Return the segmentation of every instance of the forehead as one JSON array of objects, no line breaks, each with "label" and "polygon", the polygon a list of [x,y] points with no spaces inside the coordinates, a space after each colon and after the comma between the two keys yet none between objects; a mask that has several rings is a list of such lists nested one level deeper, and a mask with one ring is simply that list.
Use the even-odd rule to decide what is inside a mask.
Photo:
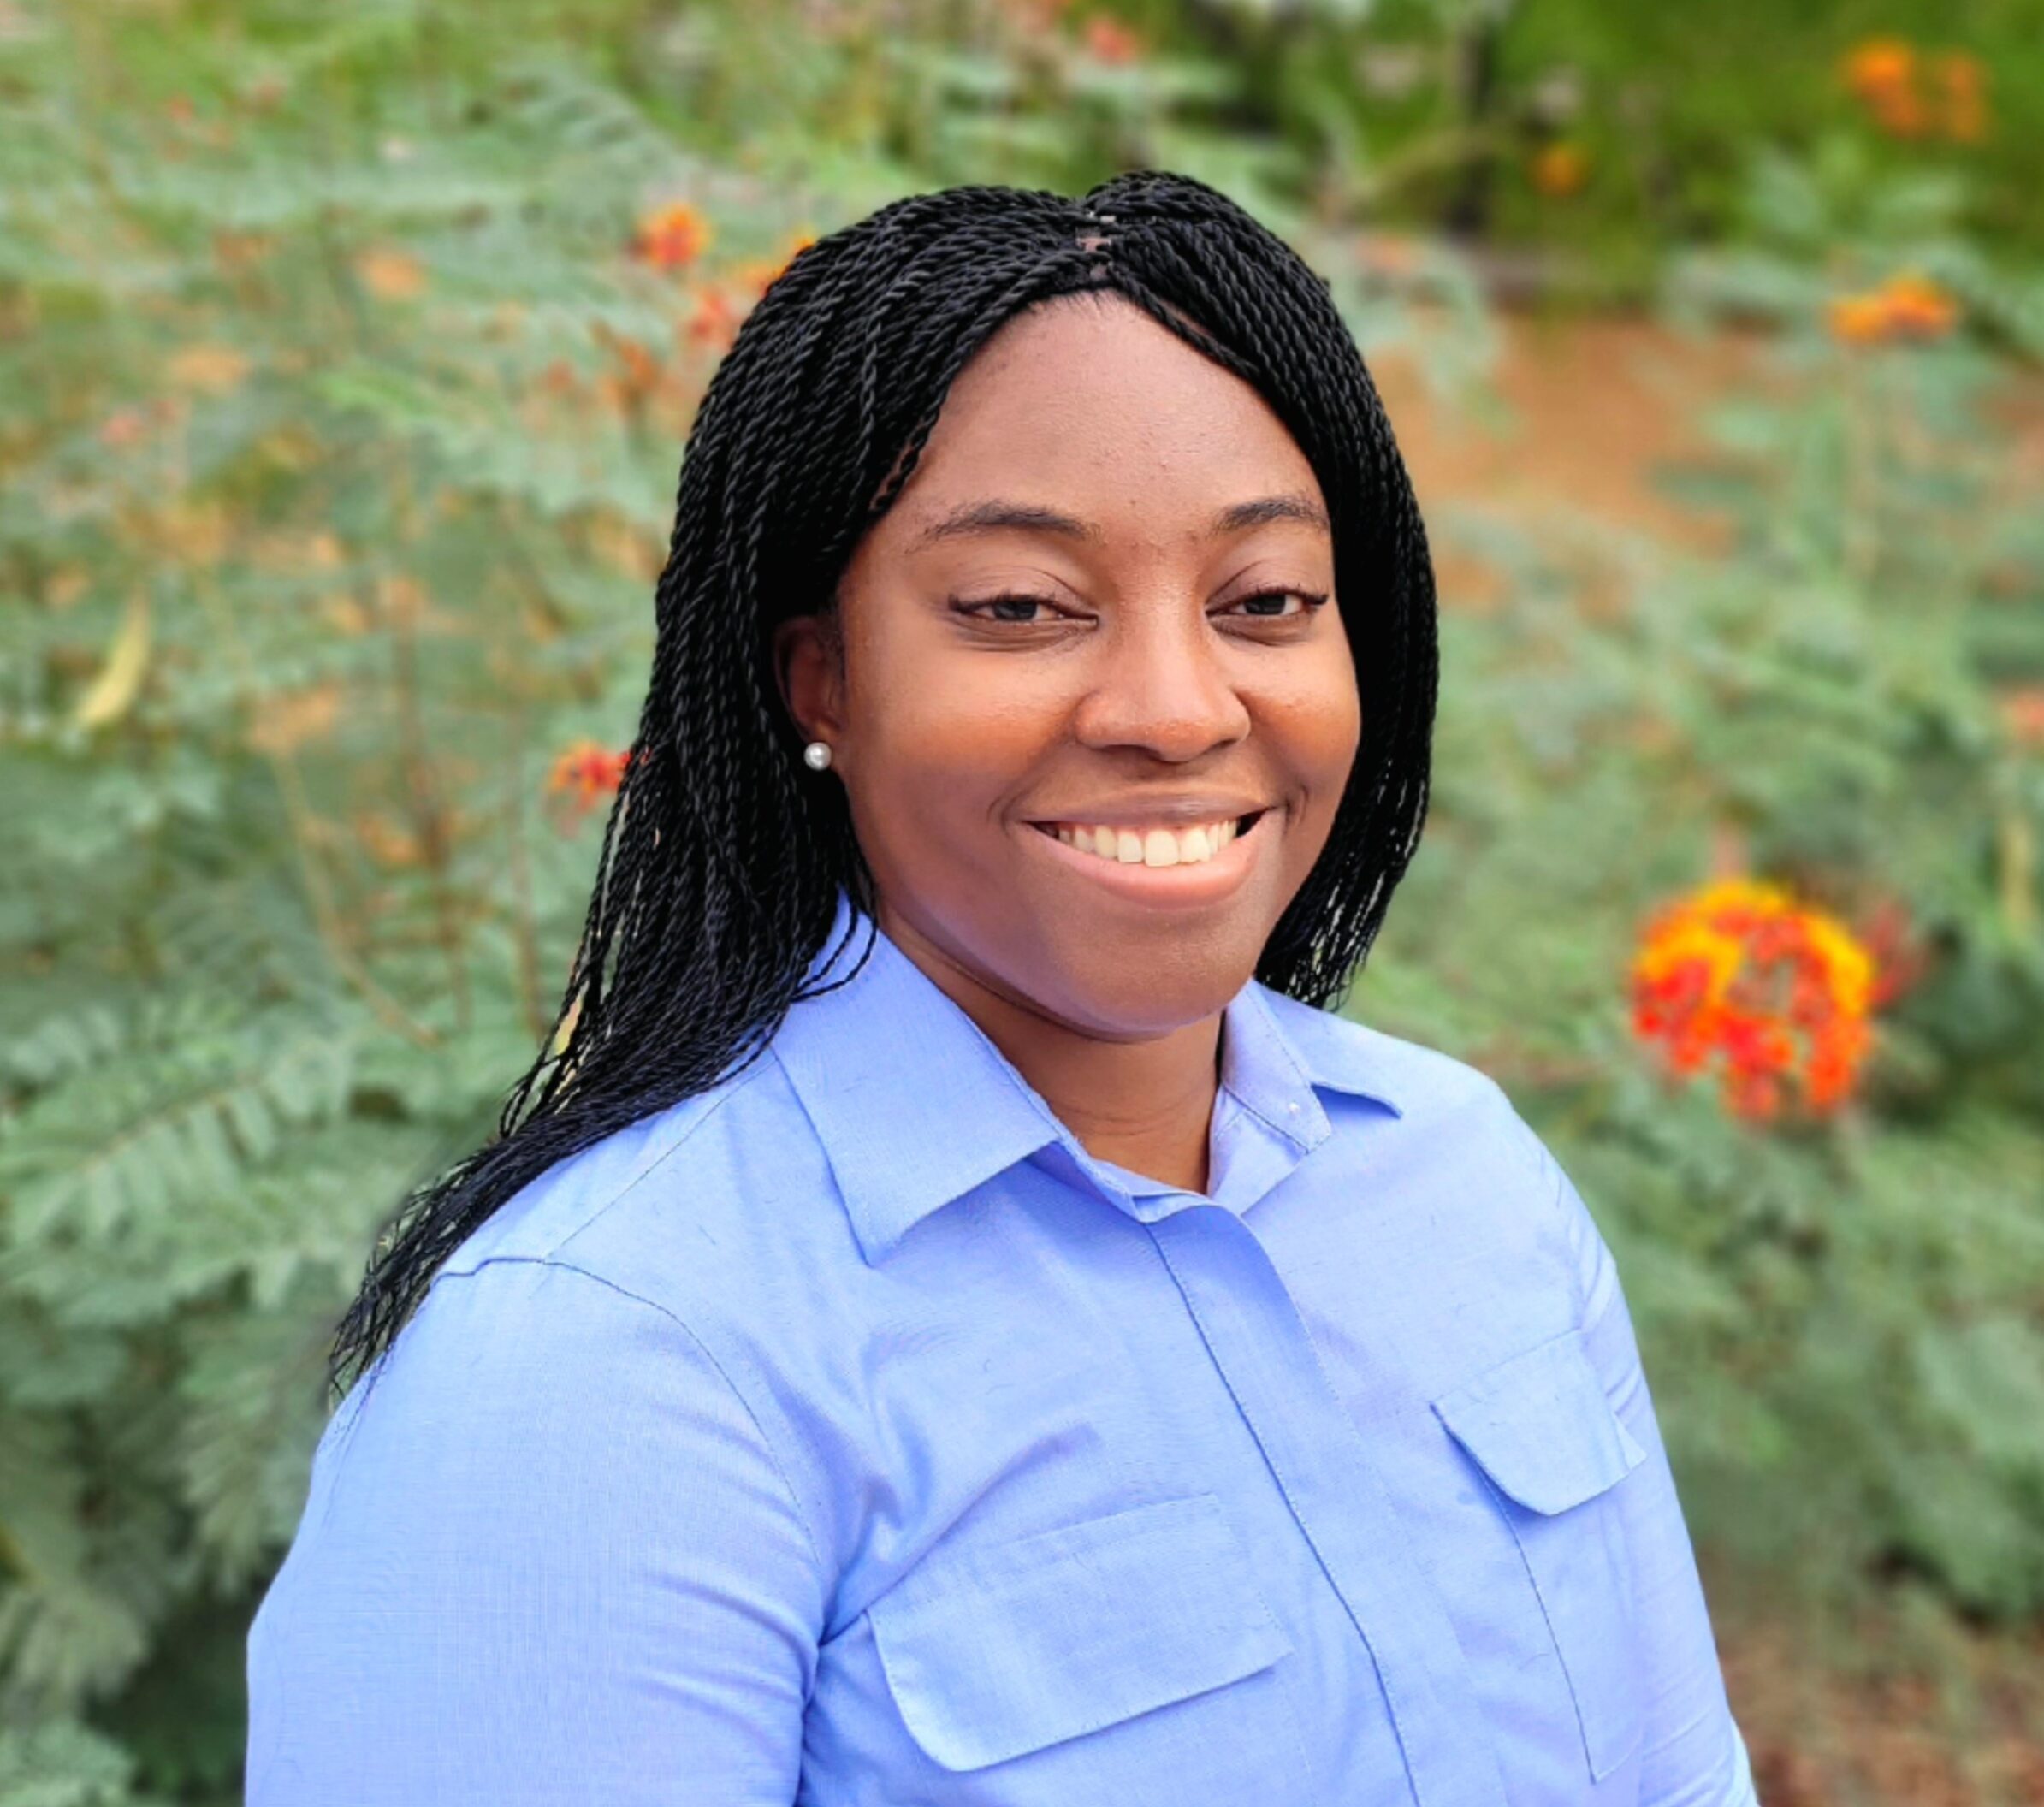
[{"label": "forehead", "polygon": [[1206,533],[1218,512],[1249,498],[1288,491],[1323,501],[1312,465],[1261,394],[1127,301],[1085,295],[1032,310],[1008,322],[981,347],[953,383],[915,470],[886,519],[895,543],[906,549],[954,510],[990,495],[1019,498],[1158,538]]}]

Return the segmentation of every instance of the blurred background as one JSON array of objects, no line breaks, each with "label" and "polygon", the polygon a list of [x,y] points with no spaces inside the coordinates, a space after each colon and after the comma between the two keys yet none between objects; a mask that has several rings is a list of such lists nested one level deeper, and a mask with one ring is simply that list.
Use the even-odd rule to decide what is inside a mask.
[{"label": "blurred background", "polygon": [[969,181],[1080,191],[1124,168],[1171,168],[1223,187],[1326,275],[1381,385],[1420,494],[1442,572],[1443,678],[1432,818],[1348,1010],[1496,1075],[1575,1177],[1619,1256],[1767,1803],[2044,1803],[2044,0],[1719,0],[1695,8],[1619,0],[0,0],[0,1807],[239,1802],[246,1626],[294,1528],[324,1411],[321,1360],[382,1222],[406,1190],[489,1136],[507,1088],[550,1035],[647,670],[679,453],[702,387],[754,299],[800,245],[905,193]]}]

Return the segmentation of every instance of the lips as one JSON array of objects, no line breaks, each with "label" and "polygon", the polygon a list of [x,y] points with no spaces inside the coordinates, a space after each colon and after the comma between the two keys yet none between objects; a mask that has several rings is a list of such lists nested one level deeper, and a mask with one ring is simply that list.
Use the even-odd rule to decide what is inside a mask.
[{"label": "lips", "polygon": [[[1226,813],[1235,800],[1206,799],[1197,814],[1176,803],[1152,812],[1116,811],[1123,819],[1103,824],[1053,819],[1028,822],[1029,838],[1053,867],[1081,881],[1087,891],[1146,912],[1204,911],[1221,906],[1240,892],[1253,873],[1266,867],[1266,843],[1274,831],[1262,826],[1264,817],[1281,813],[1273,808],[1249,804],[1239,815]],[[1206,842],[1206,857],[1184,860],[1182,836],[1197,829]],[[1126,844],[1140,850],[1139,856],[1124,862],[1121,850]],[[1112,836],[1112,852],[1102,851],[1101,831]],[[1078,837],[1083,828],[1089,844],[1082,851]]]}]

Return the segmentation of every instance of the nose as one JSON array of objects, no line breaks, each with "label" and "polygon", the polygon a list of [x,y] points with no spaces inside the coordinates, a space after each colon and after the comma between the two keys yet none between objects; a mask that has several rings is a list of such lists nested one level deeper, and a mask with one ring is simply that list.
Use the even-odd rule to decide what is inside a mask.
[{"label": "nose", "polygon": [[1074,732],[1081,744],[1096,749],[1133,746],[1170,763],[1186,763],[1247,737],[1252,720],[1212,629],[1199,611],[1160,607],[1126,612],[1104,646],[1096,679],[1074,717]]}]

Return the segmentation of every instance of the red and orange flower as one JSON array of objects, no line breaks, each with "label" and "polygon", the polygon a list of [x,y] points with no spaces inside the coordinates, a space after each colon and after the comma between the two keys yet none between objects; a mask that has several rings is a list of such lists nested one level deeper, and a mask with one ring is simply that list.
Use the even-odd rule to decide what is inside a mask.
[{"label": "red and orange flower", "polygon": [[691,311],[678,330],[689,345],[707,347],[720,353],[729,349],[735,338],[743,317],[729,294],[722,287],[705,287],[697,293]]},{"label": "red and orange flower", "polygon": [[617,792],[632,758],[631,749],[613,751],[591,738],[575,741],[556,757],[547,782],[548,794],[565,794],[572,815],[578,819],[603,798]]},{"label": "red and orange flower", "polygon": [[1780,886],[1745,877],[1717,880],[1660,912],[1649,925],[1632,968],[1632,1027],[1642,1041],[1660,1047],[1668,1072],[1684,1078],[1717,1069],[1727,1108],[1741,1117],[1769,1120],[1796,1101],[1812,1117],[1833,1112],[1849,1098],[1872,1040],[1870,1016],[1877,994],[1875,959],[1849,928],[1822,910],[1798,905]]},{"label": "red and orange flower", "polygon": [[1977,57],[1961,50],[1928,54],[1904,39],[1876,38],[1860,42],[1843,59],[1840,73],[1844,83],[1883,132],[1899,139],[1937,136],[1958,142],[1976,142],[1985,137],[1988,127],[1985,68]]},{"label": "red and orange flower", "polygon": [[641,220],[632,249],[636,258],[658,270],[669,270],[685,267],[700,258],[714,234],[714,227],[700,210],[684,201],[663,207]]},{"label": "red and orange flower", "polygon": [[1140,60],[1147,48],[1144,39],[1135,30],[1119,20],[1105,15],[1096,15],[1085,21],[1082,38],[1088,52],[1099,62],[1114,65],[1130,65]]},{"label": "red and orange flower", "polygon": [[1893,275],[1873,289],[1834,297],[1828,305],[1828,321],[1833,335],[1844,344],[1860,346],[1883,344],[1906,340],[1926,341],[1950,334],[1958,321],[1958,305],[1951,294],[1920,273],[1907,271]]}]

